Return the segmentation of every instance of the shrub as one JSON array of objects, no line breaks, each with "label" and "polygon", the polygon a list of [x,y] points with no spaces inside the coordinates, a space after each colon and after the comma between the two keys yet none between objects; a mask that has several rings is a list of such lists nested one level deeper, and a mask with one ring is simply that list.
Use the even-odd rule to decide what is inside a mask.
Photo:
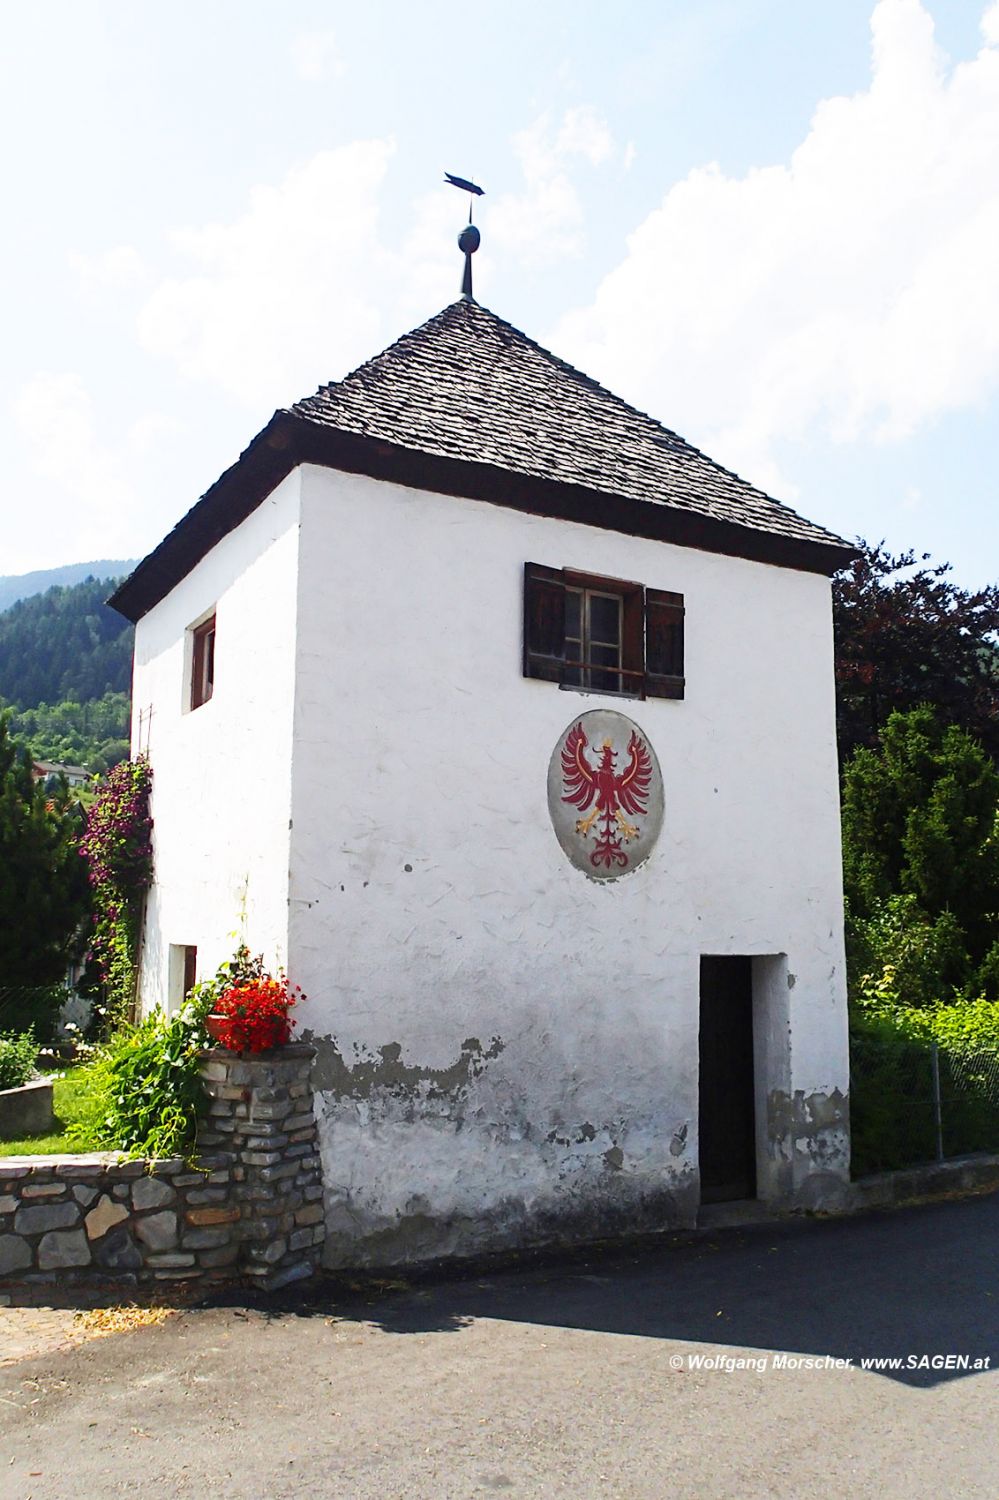
[{"label": "shrub", "polygon": [[854,964],[865,971],[854,981],[853,990],[862,1004],[905,1008],[931,1006],[951,996],[966,967],[964,936],[951,911],[945,910],[932,920],[925,915],[912,895],[896,895],[875,904],[870,919],[851,922]]},{"label": "shrub", "polygon": [[20,1034],[0,1034],[0,1090],[17,1088],[28,1082],[34,1073],[39,1049],[32,1031],[27,1031]]},{"label": "shrub", "polygon": [[957,726],[943,727],[928,708],[892,714],[881,732],[878,750],[860,748],[843,771],[843,853],[847,916],[847,947],[851,977],[891,965],[905,983],[898,996],[904,1005],[951,997],[957,989],[965,999],[984,993],[999,1000],[999,955],[995,951],[999,897],[999,769],[970,735]]},{"label": "shrub", "polygon": [[200,1076],[200,1054],[207,1043],[201,1006],[190,1002],[171,1018],[157,1010],[138,1025],[123,1027],[87,1067],[88,1095],[85,1115],[69,1129],[72,1141],[91,1148],[117,1149],[133,1157],[161,1158],[189,1154],[196,1140],[198,1119],[206,1100]]},{"label": "shrub", "polygon": [[[132,1157],[162,1158],[193,1153],[199,1120],[207,1100],[200,1076],[201,1052],[211,1045],[204,1018],[229,998],[260,994],[259,1006],[244,999],[229,999],[234,1046],[255,1050],[283,1043],[290,1028],[286,1010],[296,999],[283,976],[274,980],[265,970],[262,956],[253,957],[244,943],[212,978],[194,986],[179,1012],[169,1017],[157,1010],[136,1025],[122,1025],[86,1068],[86,1108],[67,1134],[73,1142],[84,1149],[117,1149]],[[240,1016],[240,1005],[248,1005],[248,1016]]]},{"label": "shrub", "polygon": [[941,1099],[941,1125],[946,1156],[999,1147],[999,1003],[983,999],[922,1007],[870,1006],[856,1010],[851,1020],[851,1126],[854,1175],[891,1169],[935,1158],[937,1147],[937,1120],[934,1102],[932,1046],[936,1043]]},{"label": "shrub", "polygon": [[52,1042],[56,1035],[60,1012],[67,999],[68,993],[66,986],[62,983],[45,985],[0,985],[0,1025],[7,1034],[31,1031],[44,1045]]}]

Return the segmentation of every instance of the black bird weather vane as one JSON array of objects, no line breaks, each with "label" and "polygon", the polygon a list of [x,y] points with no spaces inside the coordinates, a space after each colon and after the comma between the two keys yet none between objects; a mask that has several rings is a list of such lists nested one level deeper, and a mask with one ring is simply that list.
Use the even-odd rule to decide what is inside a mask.
[{"label": "black bird weather vane", "polygon": [[461,292],[463,298],[473,302],[471,256],[479,247],[481,238],[479,230],[472,221],[474,198],[484,196],[484,190],[469,180],[449,173],[445,173],[445,181],[450,185],[469,193],[469,216],[468,223],[458,237],[459,248],[464,252],[465,260]]}]

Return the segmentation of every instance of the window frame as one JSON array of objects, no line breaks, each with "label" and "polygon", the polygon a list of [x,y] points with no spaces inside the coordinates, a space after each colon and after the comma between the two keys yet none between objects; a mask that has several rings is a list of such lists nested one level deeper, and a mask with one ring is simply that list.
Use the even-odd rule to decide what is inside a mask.
[{"label": "window frame", "polygon": [[191,641],[191,668],[188,704],[189,711],[194,711],[211,701],[214,693],[215,658],[217,623],[217,612],[213,610],[189,630]]},{"label": "window frame", "polygon": [[[541,564],[524,564],[523,675],[557,683],[560,689],[619,698],[683,698],[685,691],[684,660],[684,603],[682,594],[650,588],[639,583],[574,569],[557,569]],[[591,659],[592,637],[586,626],[592,598],[609,597],[619,600],[619,663],[613,666]],[[580,594],[580,618],[578,632],[568,633],[566,602],[569,594]],[[620,687],[592,686],[595,672],[617,676]],[[578,642],[579,657],[569,654]]]}]

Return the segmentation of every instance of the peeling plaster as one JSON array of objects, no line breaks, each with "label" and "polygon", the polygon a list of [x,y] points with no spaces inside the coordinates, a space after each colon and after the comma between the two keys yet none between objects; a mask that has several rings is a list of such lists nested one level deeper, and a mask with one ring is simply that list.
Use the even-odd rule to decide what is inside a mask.
[{"label": "peeling plaster", "polygon": [[567,1147],[593,1141],[597,1133],[595,1128],[590,1122],[586,1122],[578,1128],[578,1132],[573,1136],[563,1134],[554,1129],[549,1132],[546,1138],[549,1144],[556,1144],[563,1147]]},{"label": "peeling plaster", "polygon": [[440,1068],[402,1062],[402,1045],[394,1041],[377,1049],[377,1056],[362,1057],[352,1064],[345,1061],[333,1037],[318,1037],[306,1030],[301,1039],[317,1048],[312,1083],[316,1092],[328,1093],[337,1098],[368,1099],[374,1089],[385,1089],[401,1094],[422,1093],[431,1096],[456,1096],[481,1074],[487,1063],[500,1055],[506,1044],[495,1035],[486,1049],[476,1036],[468,1038],[462,1043],[459,1056],[452,1064]]},{"label": "peeling plaster", "polygon": [[768,1096],[768,1133],[772,1139],[793,1138],[796,1143],[815,1144],[822,1135],[831,1130],[839,1131],[848,1129],[848,1095],[835,1088],[828,1093],[819,1091],[807,1094],[799,1090],[790,1095],[780,1090],[772,1090]]},{"label": "peeling plaster", "polygon": [[[782,1162],[793,1174],[787,1183],[787,1189],[796,1201],[802,1201],[802,1193],[827,1197],[831,1184],[844,1184],[849,1156],[849,1099],[846,1093],[838,1089],[806,1093],[801,1089],[790,1095],[782,1090],[772,1090],[768,1097],[767,1138],[771,1160]],[[817,1180],[811,1189],[807,1185],[813,1175]]]}]

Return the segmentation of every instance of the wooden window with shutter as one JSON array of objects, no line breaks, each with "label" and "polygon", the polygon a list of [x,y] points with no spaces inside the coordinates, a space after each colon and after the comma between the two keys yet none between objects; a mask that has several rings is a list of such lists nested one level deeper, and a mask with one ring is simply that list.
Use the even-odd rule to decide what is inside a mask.
[{"label": "wooden window with shutter", "polygon": [[195,709],[212,699],[214,683],[216,620],[214,613],[210,618],[193,629],[192,673],[191,684],[191,709]]},{"label": "wooden window with shutter", "polygon": [[524,579],[523,675],[557,683],[562,688],[632,697],[664,697],[678,699],[684,697],[683,656],[683,595],[645,588],[640,584],[528,562]]}]

